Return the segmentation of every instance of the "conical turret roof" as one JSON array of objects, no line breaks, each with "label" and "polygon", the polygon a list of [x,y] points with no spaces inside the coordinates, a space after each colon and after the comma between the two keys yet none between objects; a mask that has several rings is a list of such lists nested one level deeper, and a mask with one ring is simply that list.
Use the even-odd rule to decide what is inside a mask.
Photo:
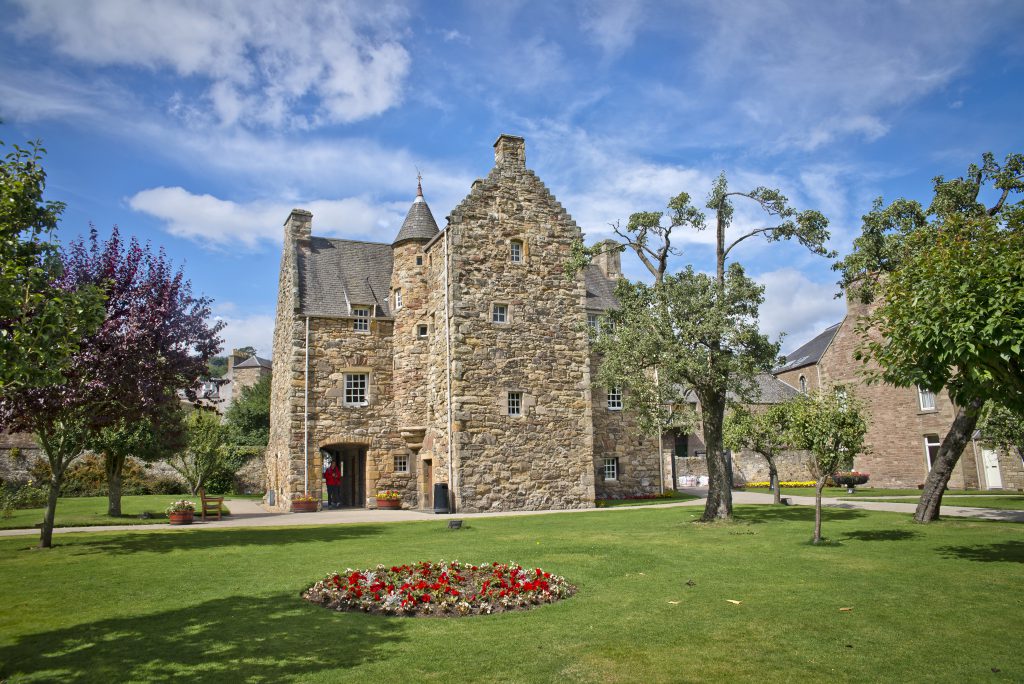
[{"label": "conical turret roof", "polygon": [[417,196],[411,206],[400,230],[392,245],[396,245],[407,240],[421,240],[428,241],[437,235],[439,231],[438,227],[427,204],[424,199],[421,185],[418,181]]}]

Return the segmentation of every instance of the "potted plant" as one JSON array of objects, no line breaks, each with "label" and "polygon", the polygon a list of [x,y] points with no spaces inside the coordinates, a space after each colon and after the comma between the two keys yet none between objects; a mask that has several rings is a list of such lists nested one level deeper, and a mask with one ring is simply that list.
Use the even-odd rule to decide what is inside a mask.
[{"label": "potted plant", "polygon": [[855,487],[866,483],[869,479],[869,474],[855,471],[836,473],[832,478],[836,486],[846,486],[848,494],[855,494]]},{"label": "potted plant", "polygon": [[195,506],[194,502],[187,500],[180,500],[174,502],[167,507],[166,511],[170,524],[175,525],[184,525],[191,524],[193,521]]},{"label": "potted plant", "polygon": [[308,493],[299,494],[292,497],[291,502],[291,512],[315,512],[319,509],[320,500],[315,495]]},{"label": "potted plant", "polygon": [[401,495],[399,491],[395,490],[384,490],[378,492],[376,496],[377,509],[401,509]]}]

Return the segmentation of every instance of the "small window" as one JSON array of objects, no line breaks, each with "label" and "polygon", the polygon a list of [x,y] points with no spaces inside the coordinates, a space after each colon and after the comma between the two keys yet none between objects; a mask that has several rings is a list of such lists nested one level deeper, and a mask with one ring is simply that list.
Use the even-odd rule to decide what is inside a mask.
[{"label": "small window", "polygon": [[394,472],[399,473],[409,473],[409,458],[408,454],[394,455]]},{"label": "small window", "polygon": [[367,398],[368,374],[364,373],[346,373],[345,376],[344,404],[352,406],[364,406],[368,404]]},{"label": "small window", "polygon": [[402,303],[402,293],[401,289],[396,289],[394,292],[395,310],[397,311],[401,309],[403,304]]},{"label": "small window", "polygon": [[522,392],[509,392],[507,401],[508,411],[508,415],[513,416],[518,416],[522,415]]},{"label": "small window", "polygon": [[936,408],[935,399],[935,395],[932,391],[918,387],[920,410],[925,411],[933,410]]},{"label": "small window", "polygon": [[937,457],[941,443],[939,437],[936,435],[926,435],[924,439],[925,441],[925,453],[927,461],[928,470],[930,471],[936,457]]},{"label": "small window", "polygon": [[370,310],[366,308],[353,308],[352,310],[354,318],[353,325],[353,330],[364,332],[369,331],[369,324]]},{"label": "small window", "polygon": [[608,388],[607,395],[607,408],[610,410],[620,410],[623,408],[622,399],[621,388],[616,387]]},{"label": "small window", "polygon": [[428,334],[428,326],[425,324],[419,324],[417,327],[417,338],[422,339],[427,338]]},{"label": "small window", "polygon": [[619,466],[617,457],[603,458],[603,473],[605,481],[616,481],[618,477]]},{"label": "small window", "polygon": [[803,374],[799,376],[800,392],[806,394],[807,392],[807,383],[806,378]]},{"label": "small window", "polygon": [[417,266],[422,266],[423,264],[423,256],[421,255],[417,255],[416,258],[416,262],[415,262]]},{"label": "small window", "polygon": [[508,323],[508,306],[504,304],[494,304],[492,310],[492,322],[497,323]]},{"label": "small window", "polygon": [[598,314],[592,313],[587,313],[587,324],[589,329],[594,336],[598,335],[599,329],[599,318]]},{"label": "small window", "polygon": [[523,260],[523,245],[522,241],[514,240],[510,242],[510,261],[516,263],[521,263]]}]

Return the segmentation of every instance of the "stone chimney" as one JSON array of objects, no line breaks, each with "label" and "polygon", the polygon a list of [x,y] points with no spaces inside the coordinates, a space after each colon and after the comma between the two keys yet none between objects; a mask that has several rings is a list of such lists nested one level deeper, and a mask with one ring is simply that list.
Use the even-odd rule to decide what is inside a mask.
[{"label": "stone chimney", "polygon": [[614,280],[622,277],[621,264],[621,253],[622,245],[616,241],[609,239],[595,245],[600,248],[600,253],[594,256],[592,261],[601,271],[605,277]]},{"label": "stone chimney", "polygon": [[495,152],[495,162],[497,166],[506,165],[510,165],[520,167],[525,167],[525,141],[522,137],[505,134],[501,134],[494,144]]},{"label": "stone chimney", "polygon": [[227,375],[230,377],[233,371],[235,365],[244,361],[247,357],[246,355],[241,353],[239,349],[232,349],[227,359]]},{"label": "stone chimney", "polygon": [[292,210],[284,225],[286,239],[309,239],[311,235],[312,222],[313,214],[306,210],[297,208]]}]

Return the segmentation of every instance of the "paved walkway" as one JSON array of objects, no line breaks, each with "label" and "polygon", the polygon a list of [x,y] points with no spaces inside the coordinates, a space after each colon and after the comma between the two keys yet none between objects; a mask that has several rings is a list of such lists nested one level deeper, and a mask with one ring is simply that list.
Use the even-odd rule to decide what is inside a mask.
[{"label": "paved walkway", "polygon": [[[383,511],[364,509],[325,510],[313,513],[281,513],[268,511],[260,502],[250,499],[226,499],[232,514],[219,521],[214,520],[202,521],[197,517],[193,525],[173,526],[163,523],[148,525],[122,525],[55,528],[54,533],[130,531],[138,532],[157,531],[185,532],[196,529],[329,525],[363,523],[377,524],[404,521],[419,521],[550,514],[559,513],[609,513],[642,510],[646,508],[703,507],[707,488],[686,488],[679,490],[702,498],[684,502],[672,502],[647,506],[631,506],[563,511],[518,511],[445,515],[436,515],[430,512],[407,510]],[[989,520],[1024,522],[1024,511],[951,506],[943,504],[941,514],[947,517],[969,517]],[[854,501],[825,497],[822,505],[833,508],[886,511],[913,514],[917,504],[909,503]],[[733,504],[770,504],[773,500],[771,494],[733,491]],[[0,537],[38,535],[38,529],[0,530]],[[791,505],[814,506],[814,496],[790,496]]]}]

